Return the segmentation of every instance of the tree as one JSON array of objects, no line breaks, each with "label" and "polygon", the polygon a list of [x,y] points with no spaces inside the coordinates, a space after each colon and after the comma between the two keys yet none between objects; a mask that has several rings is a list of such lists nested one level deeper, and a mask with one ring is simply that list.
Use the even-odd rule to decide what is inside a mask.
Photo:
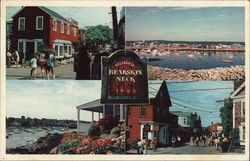
[{"label": "tree", "polygon": [[112,39],[112,30],[109,26],[105,25],[98,25],[94,26],[88,26],[85,28],[87,37],[86,41],[86,45],[93,50],[98,50],[98,48],[103,47],[107,44],[110,44]]},{"label": "tree", "polygon": [[223,132],[226,137],[230,137],[229,136],[233,128],[232,125],[233,119],[232,112],[233,106],[232,102],[227,102],[229,103],[225,103],[223,107],[221,107],[220,111],[221,123],[223,128]]}]

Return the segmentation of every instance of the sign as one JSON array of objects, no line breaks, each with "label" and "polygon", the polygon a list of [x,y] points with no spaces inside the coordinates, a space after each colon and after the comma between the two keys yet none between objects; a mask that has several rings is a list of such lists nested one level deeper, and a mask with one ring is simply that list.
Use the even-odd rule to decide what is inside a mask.
[{"label": "sign", "polygon": [[102,57],[102,82],[101,103],[109,103],[126,104],[145,103],[149,103],[148,94],[148,90],[147,67],[147,59],[140,59],[135,52],[128,50],[119,50],[114,53],[108,57]]}]

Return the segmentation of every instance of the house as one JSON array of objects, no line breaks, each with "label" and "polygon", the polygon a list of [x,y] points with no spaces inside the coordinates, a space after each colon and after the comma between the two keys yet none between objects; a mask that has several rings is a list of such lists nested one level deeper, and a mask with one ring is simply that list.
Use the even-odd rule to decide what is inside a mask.
[{"label": "house", "polygon": [[172,111],[170,112],[178,116],[178,125],[179,125],[185,128],[192,128],[193,130],[195,123],[195,118],[194,118],[192,113],[190,112],[174,111]]},{"label": "house", "polygon": [[[163,144],[170,144],[170,140],[172,136],[175,132],[175,128],[178,128],[178,120],[177,116],[169,112],[169,108],[171,105],[171,101],[169,95],[167,86],[165,81],[164,81],[158,91],[154,98],[150,98],[150,104],[127,105],[127,114],[128,118],[127,120],[127,124],[129,128],[128,137],[128,143],[138,139],[148,139],[152,140],[156,136],[158,143]],[[101,104],[99,99],[77,106],[77,122],[78,132],[82,132],[80,118],[80,110],[92,111],[92,122],[94,119],[94,113],[98,113],[98,119],[100,119],[102,113],[102,117],[105,117],[105,115],[112,115],[119,119],[121,122],[125,122],[125,105],[113,104]]]},{"label": "house", "polygon": [[209,131],[210,135],[214,137],[215,138],[221,136],[222,134],[223,127],[222,126],[220,123],[213,123],[213,121],[209,127]]},{"label": "house", "polygon": [[55,12],[45,7],[36,6],[32,7],[26,6],[28,7],[22,7],[13,17],[13,29],[12,27],[13,35],[13,49],[19,51],[23,57],[24,61],[30,60],[33,53],[37,53],[45,48],[50,48],[55,50],[55,54],[56,58],[60,59],[64,58],[71,57],[74,50],[75,45],[79,42],[78,37],[78,22],[72,19],[67,19]]},{"label": "house", "polygon": [[230,95],[230,99],[232,99],[233,103],[233,128],[239,128],[240,143],[241,145],[245,145],[245,83],[243,83]]}]

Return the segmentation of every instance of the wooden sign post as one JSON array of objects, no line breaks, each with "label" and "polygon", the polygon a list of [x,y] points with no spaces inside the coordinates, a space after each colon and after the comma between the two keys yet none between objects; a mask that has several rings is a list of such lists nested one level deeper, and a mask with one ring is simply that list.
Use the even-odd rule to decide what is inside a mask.
[{"label": "wooden sign post", "polygon": [[132,51],[128,50],[119,50],[107,57],[102,57],[102,77],[101,100],[101,104],[124,104],[125,110],[125,125],[124,129],[125,141],[125,148],[124,152],[126,153],[126,147],[127,137],[126,133],[127,123],[127,117],[128,105],[135,104],[149,104],[148,92],[148,88],[147,65],[147,59],[140,59],[136,53]]}]

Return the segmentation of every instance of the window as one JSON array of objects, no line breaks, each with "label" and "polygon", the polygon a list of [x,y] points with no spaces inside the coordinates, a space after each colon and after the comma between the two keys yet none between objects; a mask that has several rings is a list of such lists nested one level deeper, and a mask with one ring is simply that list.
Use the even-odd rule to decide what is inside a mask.
[{"label": "window", "polygon": [[23,52],[24,50],[24,42],[18,42],[18,50],[19,52]]},{"label": "window", "polygon": [[18,22],[18,30],[20,31],[24,31],[25,29],[25,17],[19,17]]},{"label": "window", "polygon": [[58,54],[58,45],[55,45],[55,57],[56,57],[60,56]]},{"label": "window", "polygon": [[72,55],[72,51],[71,46],[68,46],[68,55],[71,56]]},{"label": "window", "polygon": [[187,124],[186,118],[184,118],[184,124]]},{"label": "window", "polygon": [[67,56],[68,55],[67,50],[68,52],[67,47],[65,44],[64,49],[64,55]]},{"label": "window", "polygon": [[69,36],[70,32],[70,26],[71,25],[67,24],[67,33]]},{"label": "window", "polygon": [[76,28],[74,26],[74,37],[76,37]]},{"label": "window", "polygon": [[36,19],[36,30],[43,30],[43,16],[37,16]]},{"label": "window", "polygon": [[53,19],[53,24],[52,28],[53,26],[53,31],[57,31],[57,20],[55,19]]},{"label": "window", "polygon": [[64,33],[64,24],[65,23],[61,22],[61,33]]},{"label": "window", "polygon": [[64,55],[63,50],[63,46],[59,46],[59,56],[63,56]]},{"label": "window", "polygon": [[146,115],[146,106],[140,106],[140,117],[145,117]]},{"label": "window", "polygon": [[39,52],[43,49],[44,45],[43,42],[37,42],[37,52]]}]

